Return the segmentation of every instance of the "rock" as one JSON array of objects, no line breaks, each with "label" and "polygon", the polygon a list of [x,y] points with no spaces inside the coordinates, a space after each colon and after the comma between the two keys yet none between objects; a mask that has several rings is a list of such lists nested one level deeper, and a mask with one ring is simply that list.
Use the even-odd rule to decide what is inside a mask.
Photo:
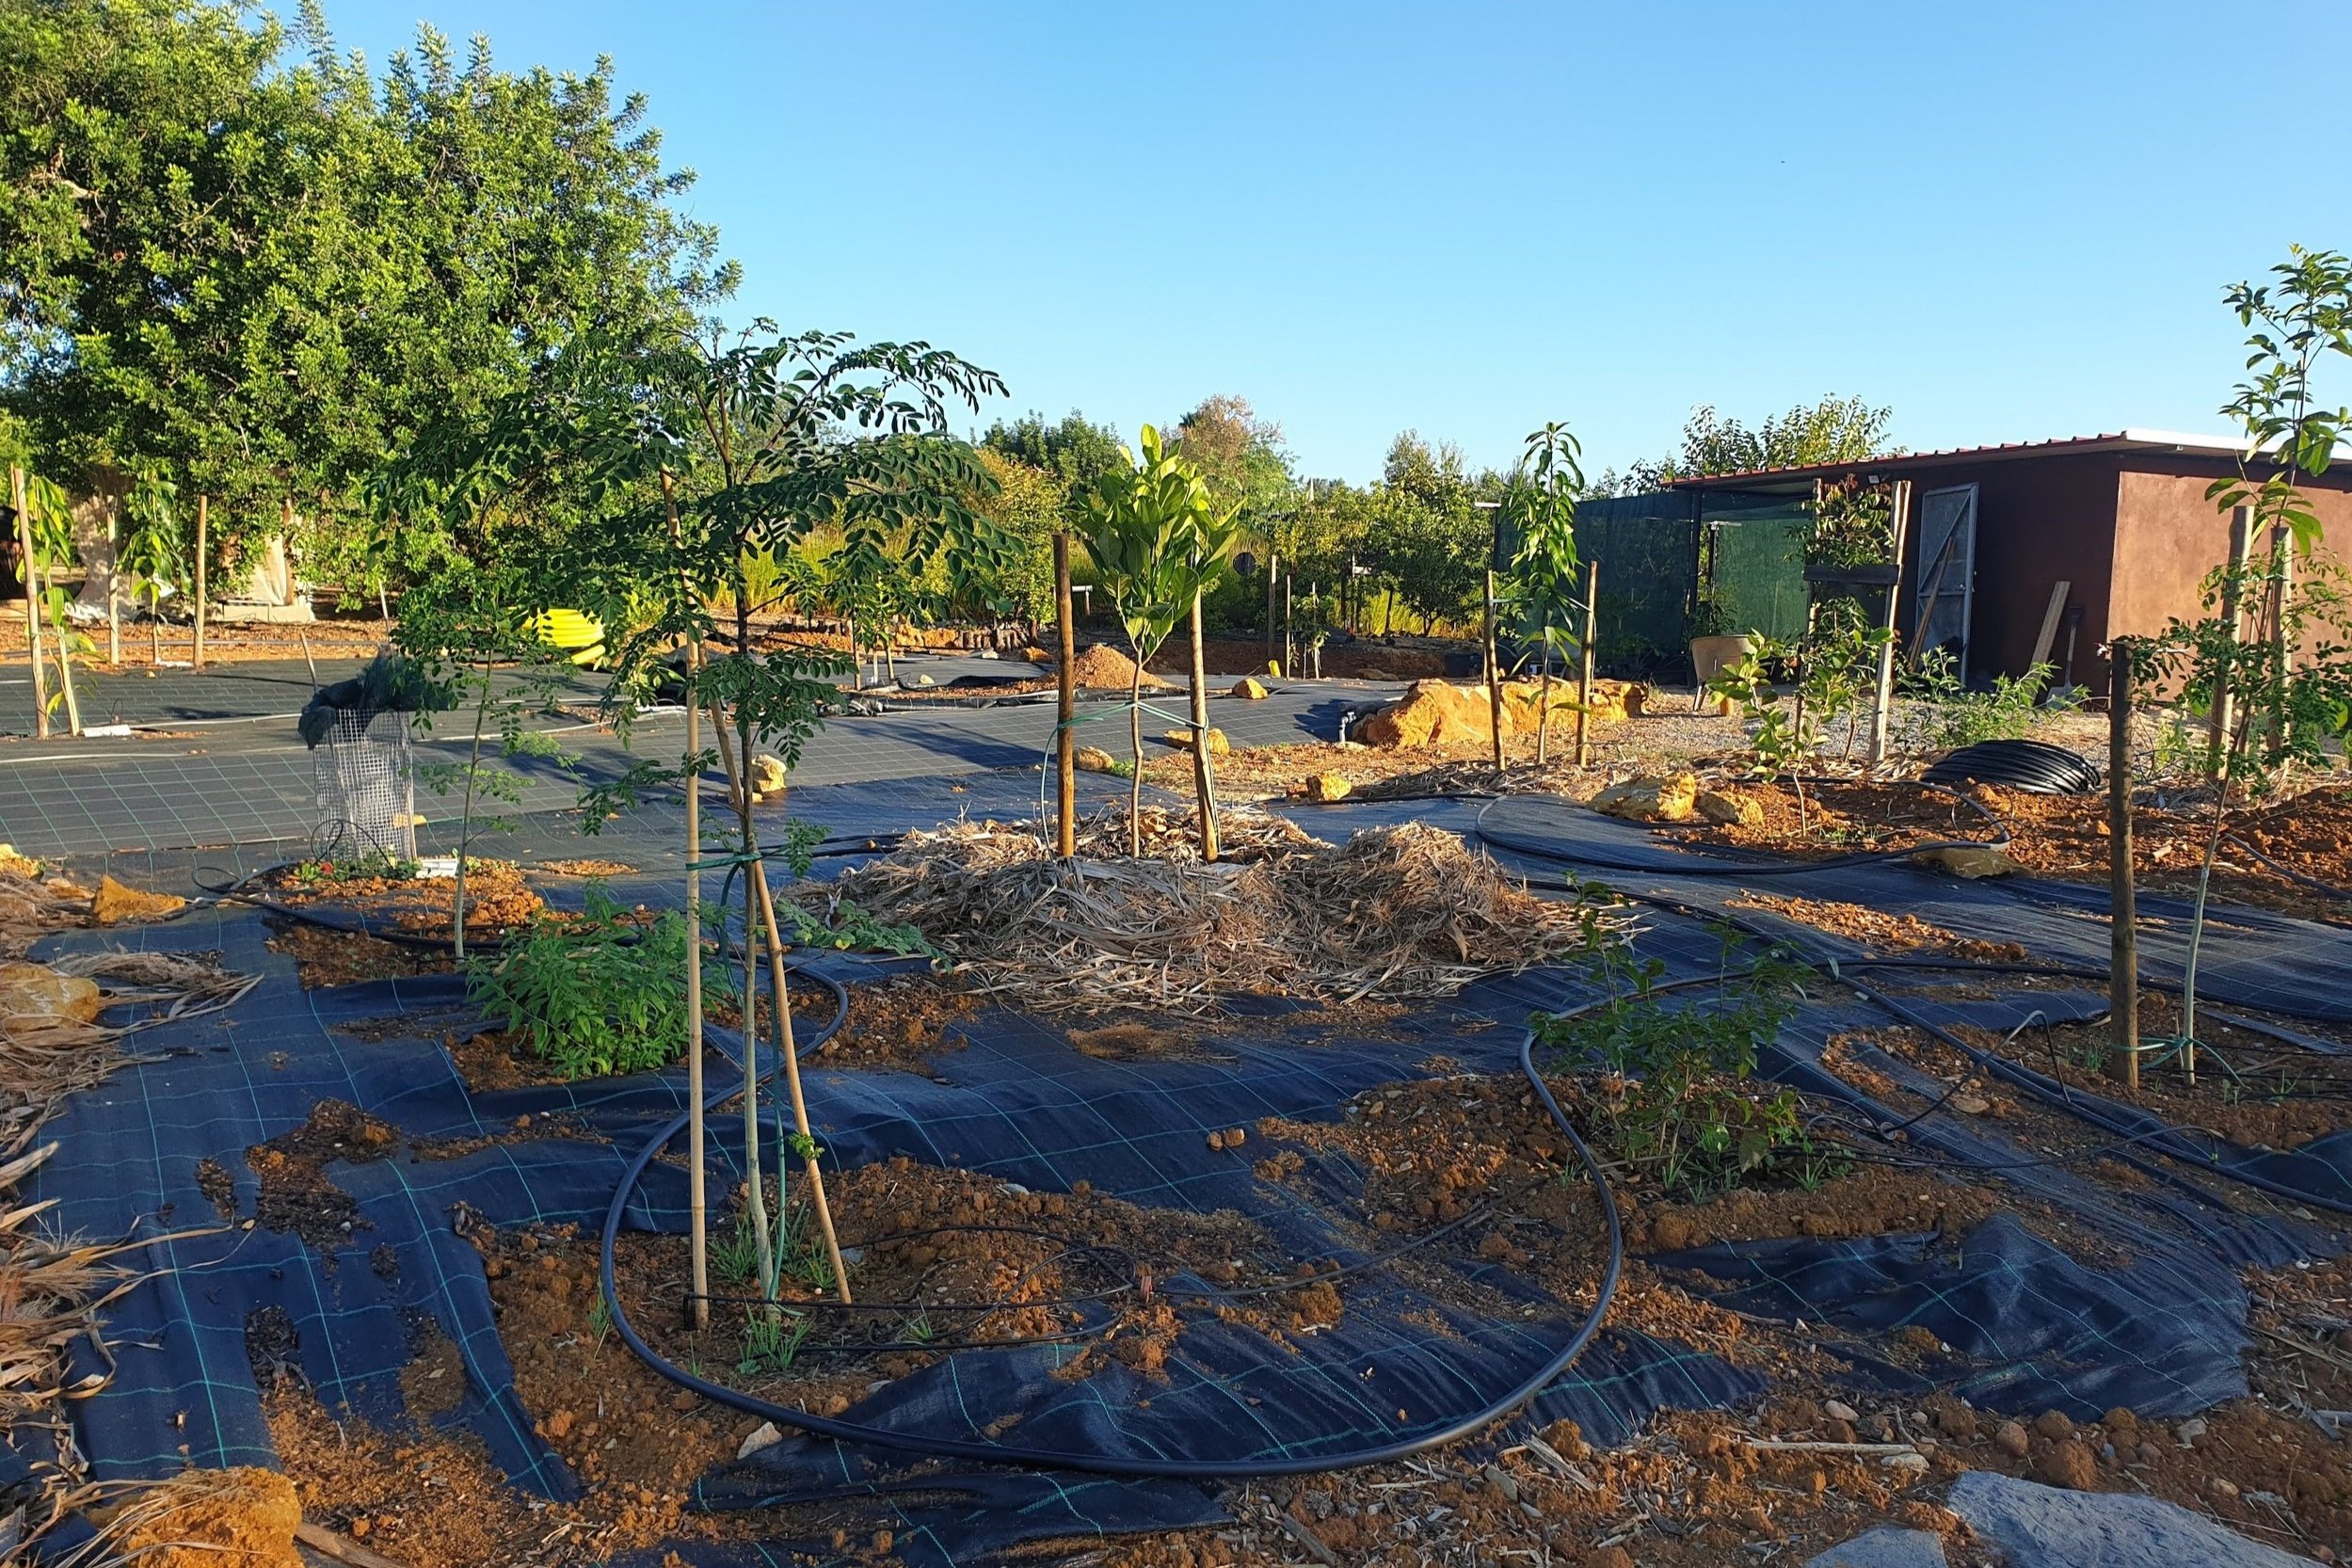
[{"label": "rock", "polygon": [[1952,1111],[1968,1115],[1984,1115],[1991,1110],[1991,1103],[1986,1099],[1974,1094],[1959,1093],[1950,1096],[1945,1103]]},{"label": "rock", "polygon": [[1102,773],[1111,773],[1117,770],[1117,760],[1101,748],[1091,746],[1081,746],[1076,750],[1074,761],[1077,769],[1080,771]]},{"label": "rock", "polygon": [[1840,1400],[1832,1400],[1824,1401],[1822,1408],[1824,1414],[1831,1418],[1845,1421],[1850,1424],[1859,1421],[1861,1416],[1855,1408]]},{"label": "rock", "polygon": [[173,895],[153,893],[129,888],[108,875],[104,877],[92,900],[92,917],[97,923],[103,925],[160,920],[176,914],[185,907],[186,899]]},{"label": "rock", "polygon": [[1303,793],[1307,800],[1323,803],[1336,802],[1345,798],[1352,792],[1352,786],[1347,778],[1339,774],[1326,772],[1310,776],[1303,787]]},{"label": "rock", "polygon": [[1946,1501],[1981,1540],[2006,1553],[2009,1568],[2307,1568],[2311,1560],[2254,1542],[2179,1506],[2141,1495],[2059,1491],[1988,1471],[1969,1471],[1956,1479]]},{"label": "rock", "polygon": [[1056,663],[1057,655],[1042,648],[1032,646],[1020,649],[1019,657],[1032,664],[1050,664]]},{"label": "rock", "polygon": [[936,687],[938,683],[936,677],[926,672],[919,672],[912,677],[908,684],[920,688]]},{"label": "rock", "polygon": [[1929,1467],[1930,1460],[1925,1451],[1896,1452],[1886,1456],[1883,1463],[1886,1467],[1913,1475],[1924,1474]]},{"label": "rock", "polygon": [[[1229,742],[1222,730],[1211,727],[1206,731],[1208,756],[1215,758],[1229,755],[1231,748]],[[1193,749],[1193,731],[1189,728],[1168,731],[1163,738],[1170,745],[1188,752]]]},{"label": "rock", "polygon": [[[1438,679],[1414,681],[1402,698],[1367,718],[1353,732],[1354,737],[1368,745],[1384,748],[1414,747],[1435,744],[1492,744],[1494,732],[1488,697],[1483,688],[1459,687]],[[1506,704],[1503,720],[1506,737],[1512,732],[1512,716]]]},{"label": "rock", "polygon": [[2013,1458],[2024,1458],[2030,1449],[2030,1439],[2025,1428],[2014,1420],[2002,1422],[1994,1432],[1994,1444],[2005,1453]]},{"label": "rock", "polygon": [[94,1022],[104,1007],[100,988],[91,979],[60,974],[43,965],[28,962],[0,963],[0,1025],[48,1025]]},{"label": "rock", "polygon": [[1573,1462],[1584,1460],[1590,1454],[1590,1448],[1582,1433],[1580,1425],[1573,1419],[1560,1419],[1545,1427],[1541,1434],[1548,1445],[1565,1459]]},{"label": "rock", "polygon": [[1947,1559],[1940,1537],[1928,1531],[1881,1526],[1809,1560],[1804,1568],[1946,1568]]},{"label": "rock", "polygon": [[1751,797],[1732,792],[1702,790],[1696,794],[1695,805],[1698,814],[1706,821],[1719,825],[1761,826],[1765,821],[1762,805]]},{"label": "rock", "polygon": [[1270,696],[1270,690],[1264,683],[1253,677],[1245,677],[1236,683],[1229,694],[1234,697],[1249,700],[1262,700]]},{"label": "rock", "polygon": [[787,773],[786,765],[780,758],[769,753],[760,753],[753,758],[750,771],[751,786],[755,797],[778,795],[785,792]]},{"label": "rock", "polygon": [[1627,718],[1642,716],[1656,700],[1656,695],[1654,688],[1645,683],[1635,683],[1627,686],[1624,698],[1624,708]]},{"label": "rock", "polygon": [[1587,803],[1596,811],[1625,820],[1645,823],[1688,821],[1693,814],[1698,790],[1696,776],[1686,773],[1665,776],[1644,776],[1605,788]]},{"label": "rock", "polygon": [[2176,1439],[2183,1448],[2192,1447],[2196,1439],[2205,1434],[2208,1425],[2202,1418],[2193,1417],[2180,1423],[2175,1429]]},{"label": "rock", "polygon": [[2054,1408],[2042,1413],[2033,1423],[2033,1431],[2038,1435],[2053,1441],[2064,1440],[2076,1434],[2074,1424],[2065,1414]]},{"label": "rock", "polygon": [[1498,1465],[1489,1464],[1483,1470],[1483,1476],[1490,1485],[1509,1501],[1517,1502],[1519,1496],[1519,1488],[1515,1480]]},{"label": "rock", "polygon": [[2088,1446],[2078,1440],[2071,1438],[2054,1443],[2038,1457],[2033,1466],[2034,1478],[2047,1485],[2079,1491],[2096,1490],[2098,1483],[2097,1462]]},{"label": "rock", "polygon": [[774,1422],[763,1422],[745,1435],[739,1446],[737,1458],[745,1459],[753,1453],[780,1442],[782,1433]]},{"label": "rock", "polygon": [[2022,870],[2019,864],[1997,849],[1962,846],[1951,846],[1923,853],[1912,856],[1914,863],[1942,868],[1966,879],[1973,880],[2011,874]]}]

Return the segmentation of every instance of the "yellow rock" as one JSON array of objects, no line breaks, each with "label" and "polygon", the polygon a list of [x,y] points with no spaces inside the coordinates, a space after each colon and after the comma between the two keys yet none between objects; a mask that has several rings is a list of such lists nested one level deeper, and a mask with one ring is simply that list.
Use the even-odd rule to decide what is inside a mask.
[{"label": "yellow rock", "polygon": [[1082,746],[1076,749],[1075,767],[1081,771],[1108,773],[1116,771],[1117,761],[1110,753],[1100,748],[1092,746]]},{"label": "yellow rock", "polygon": [[[1213,758],[1228,756],[1231,749],[1229,742],[1221,729],[1210,728],[1207,732],[1208,754]],[[1193,750],[1193,731],[1188,728],[1168,731],[1163,738],[1169,744],[1182,750],[1189,751]]]},{"label": "yellow rock", "polygon": [[99,985],[88,979],[59,974],[44,966],[27,961],[0,965],[0,1024],[56,1022],[94,1023],[103,1006]]},{"label": "yellow rock", "polygon": [[782,760],[773,754],[761,753],[754,757],[751,766],[751,786],[755,797],[777,795],[784,792],[787,783],[787,768]]},{"label": "yellow rock", "polygon": [[1701,790],[1694,800],[1697,813],[1707,822],[1720,825],[1762,826],[1765,813],[1760,804],[1752,798],[1730,792]]},{"label": "yellow rock", "polygon": [[[1369,717],[1354,731],[1355,738],[1371,746],[1389,748],[1483,742],[1492,744],[1493,732],[1488,696],[1483,687],[1461,687],[1432,679],[1415,681],[1400,700]],[[1504,714],[1505,734],[1511,733],[1511,715],[1507,704]]]},{"label": "yellow rock", "polygon": [[1973,880],[2009,874],[2024,870],[2018,863],[1998,850],[1987,847],[1953,846],[1924,852],[1912,857],[1916,863],[1938,866],[1964,878]]},{"label": "yellow rock", "polygon": [[1693,815],[1699,786],[1693,774],[1681,774],[1639,777],[1608,787],[1592,797],[1590,804],[1595,811],[1631,821],[1648,823],[1687,821]]},{"label": "yellow rock", "polygon": [[1230,695],[1235,697],[1250,700],[1258,700],[1266,698],[1270,695],[1268,687],[1255,678],[1244,677],[1233,687]]},{"label": "yellow rock", "polygon": [[39,876],[40,865],[38,860],[19,854],[12,844],[0,842],[0,872],[30,879]]},{"label": "yellow rock", "polygon": [[1346,798],[1352,792],[1352,785],[1346,777],[1338,774],[1326,772],[1310,776],[1303,787],[1303,793],[1307,800],[1318,802],[1334,802]]},{"label": "yellow rock", "polygon": [[1623,703],[1624,713],[1628,718],[1642,716],[1656,698],[1655,689],[1645,683],[1634,683],[1627,687],[1624,696]]},{"label": "yellow rock", "polygon": [[174,895],[154,893],[129,888],[108,875],[104,877],[92,900],[92,917],[97,923],[104,925],[162,920],[176,914],[185,907],[186,899]]}]

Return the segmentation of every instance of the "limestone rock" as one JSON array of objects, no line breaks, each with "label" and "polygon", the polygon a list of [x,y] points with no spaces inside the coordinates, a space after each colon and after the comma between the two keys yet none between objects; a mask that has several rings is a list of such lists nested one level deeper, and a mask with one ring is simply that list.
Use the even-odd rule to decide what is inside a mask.
[{"label": "limestone rock", "polygon": [[1701,817],[1714,824],[1760,827],[1765,820],[1761,804],[1752,797],[1729,791],[1701,790],[1695,798],[1695,808]]},{"label": "limestone rock", "polygon": [[[1206,731],[1208,755],[1213,758],[1224,757],[1231,752],[1230,743],[1222,730],[1211,727]],[[1169,731],[1163,738],[1172,747],[1190,752],[1194,746],[1193,731],[1188,728]]]},{"label": "limestone rock", "polygon": [[760,753],[753,758],[750,770],[752,790],[755,797],[781,795],[786,789],[787,770],[784,761],[774,754]]},{"label": "limestone rock", "polygon": [[1269,687],[1254,677],[1243,677],[1231,690],[1231,696],[1247,700],[1262,700],[1270,695]]},{"label": "limestone rock", "polygon": [[60,974],[40,964],[26,962],[0,964],[0,1024],[94,1023],[103,1006],[99,985],[89,979]]},{"label": "limestone rock", "polygon": [[1328,803],[1342,800],[1352,792],[1352,783],[1340,774],[1325,772],[1310,776],[1302,789],[1305,799],[1320,803]]},{"label": "limestone rock", "polygon": [[[1384,748],[1416,747],[1433,744],[1492,744],[1494,733],[1487,693],[1481,688],[1458,687],[1441,680],[1416,680],[1399,701],[1368,717],[1354,732],[1354,736],[1368,745]],[[1507,736],[1512,730],[1508,705],[1503,715]]]},{"label": "limestone rock", "polygon": [[108,875],[104,877],[92,900],[92,916],[97,924],[107,925],[162,920],[176,914],[185,907],[185,899],[175,895],[152,893],[129,888]]},{"label": "limestone rock", "polygon": [[1595,811],[1634,822],[1650,823],[1688,821],[1693,814],[1698,794],[1698,783],[1693,774],[1682,773],[1663,776],[1644,776],[1609,786],[1592,797],[1590,804]]},{"label": "limestone rock", "polygon": [[1081,772],[1111,773],[1117,771],[1117,760],[1105,750],[1093,746],[1080,746],[1075,751],[1075,767]]},{"label": "limestone rock", "polygon": [[1954,1481],[1946,1502],[1981,1540],[2004,1553],[2010,1568],[2309,1568],[2313,1560],[2261,1544],[2175,1504],[2135,1494],[2076,1492],[2046,1487],[1989,1471],[1968,1471]]},{"label": "limestone rock", "polygon": [[1940,1537],[1929,1531],[1880,1526],[1809,1560],[1804,1568],[1945,1568],[1948,1560]]},{"label": "limestone rock", "polygon": [[763,1422],[744,1436],[739,1446],[738,1460],[746,1459],[752,1454],[780,1442],[782,1434],[775,1422]]},{"label": "limestone rock", "polygon": [[1912,857],[1916,863],[1940,867],[1963,878],[1973,880],[2011,874],[2023,869],[2017,863],[1999,850],[1987,847],[1955,846],[1924,852]]}]

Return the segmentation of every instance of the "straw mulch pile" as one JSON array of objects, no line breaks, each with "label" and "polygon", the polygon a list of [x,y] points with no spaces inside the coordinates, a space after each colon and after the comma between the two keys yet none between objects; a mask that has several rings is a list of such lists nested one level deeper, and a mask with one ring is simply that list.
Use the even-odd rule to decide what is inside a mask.
[{"label": "straw mulch pile", "polygon": [[1017,991],[1025,1006],[1048,1009],[1140,1006],[1176,1014],[1214,1011],[1230,996],[1276,994],[1321,1002],[1400,1001],[1448,996],[1479,976],[1555,962],[1583,939],[1589,922],[1614,920],[1592,905],[1540,899],[1453,834],[1417,824],[1366,831],[1336,846],[1264,813],[1236,807],[1219,816],[1234,858],[1204,865],[1188,847],[1192,815],[1146,808],[1146,855],[1128,857],[1124,807],[1085,825],[1080,857],[1059,862],[1035,824],[967,824],[908,837],[898,851],[798,894],[813,909],[846,903],[877,919],[915,925],[982,989]]}]

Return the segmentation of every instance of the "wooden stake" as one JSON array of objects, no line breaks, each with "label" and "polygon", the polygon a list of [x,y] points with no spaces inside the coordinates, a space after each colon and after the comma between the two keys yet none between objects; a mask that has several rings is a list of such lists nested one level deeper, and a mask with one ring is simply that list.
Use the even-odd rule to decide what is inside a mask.
[{"label": "wooden stake", "polygon": [[2119,637],[2110,639],[2111,689],[2110,696],[2109,808],[2111,888],[2111,1008],[2115,1030],[2115,1051],[2108,1072],[2135,1091],[2139,1087],[2139,1042],[2135,879],[2131,807],[2131,768],[2132,657],[2129,640]]},{"label": "wooden stake", "polygon": [[106,596],[109,637],[108,663],[119,667],[121,662],[120,632],[119,577],[120,533],[119,524],[120,502],[110,496],[107,508],[107,531],[109,556]]},{"label": "wooden stake", "polygon": [[[2230,542],[2230,568],[2223,585],[2221,615],[2233,647],[2244,635],[2243,580],[2251,551],[2252,507],[2240,504],[2232,508]],[[2218,667],[2209,717],[2207,771],[2218,775],[2223,752],[2230,744],[2235,718],[2235,695],[2230,687],[2231,666],[2227,661]]]},{"label": "wooden stake", "polygon": [[[700,753],[699,729],[700,703],[693,685],[699,667],[699,640],[690,640],[687,648],[688,699],[686,705],[684,806],[687,867],[685,873],[685,912],[688,959],[685,982],[689,1021],[687,1095],[689,1101],[689,1181],[691,1298],[688,1320],[693,1330],[707,1330],[710,1322],[704,1061],[705,1040],[702,986],[702,928],[699,860],[701,856],[699,813]],[[680,540],[672,476],[665,471],[661,478],[673,544]]]},{"label": "wooden stake", "polygon": [[1485,575],[1484,608],[1484,648],[1494,766],[1499,774],[1505,768],[1502,697],[1501,694],[1496,625],[1497,612],[1496,574],[1491,558]]},{"label": "wooden stake", "polygon": [[17,519],[22,565],[24,601],[35,705],[36,736],[44,740],[50,737],[49,711],[33,541],[27,509],[25,476],[21,467],[10,467],[11,504]]},{"label": "wooden stake", "polygon": [[204,666],[207,600],[206,594],[208,542],[208,494],[200,492],[198,500],[196,538],[194,638],[192,664],[200,672]]},{"label": "wooden stake", "polygon": [[[770,959],[772,988],[782,1032],[782,1063],[797,1131],[811,1151],[806,1158],[806,1176],[841,1303],[848,1305],[852,1299],[818,1161],[799,1074],[782,944],[763,859],[753,858],[747,871],[759,903]],[[738,775],[729,738],[714,709],[712,718],[722,761],[728,772],[731,790],[747,791],[748,781]],[[746,1057],[756,1061],[756,1052],[747,1042]]]},{"label": "wooden stake", "polygon": [[1893,505],[1894,562],[1896,580],[1889,585],[1881,630],[1888,635],[1880,654],[1870,731],[1870,762],[1875,765],[1884,762],[1889,744],[1896,660],[1895,645],[1912,494],[1912,481],[1904,479],[1895,481]]},{"label": "wooden stake", "polygon": [[1596,559],[1588,566],[1588,585],[1581,648],[1581,669],[1576,733],[1576,761],[1579,770],[1590,764],[1589,722],[1594,677],[1598,563]]},{"label": "wooden stake", "polygon": [[2292,536],[2285,526],[2273,526],[2270,542],[2273,556],[2272,614],[2274,692],[2270,704],[2272,714],[2278,715],[2281,729],[2269,737],[2266,759],[2269,769],[2282,768],[2286,762],[2284,719],[2294,652],[2292,635],[2294,573]]},{"label": "wooden stake", "polygon": [[1193,769],[1199,817],[1199,841],[1204,861],[1213,863],[1220,857],[1207,706],[1202,596],[1196,588],[1190,608],[1191,660],[1190,708],[1192,728]]},{"label": "wooden stake", "polygon": [[1056,856],[1066,860],[1076,855],[1076,782],[1075,777],[1076,649],[1069,532],[1056,531],[1053,540],[1053,562],[1058,629],[1057,722],[1055,751],[1058,798],[1056,812]]}]

